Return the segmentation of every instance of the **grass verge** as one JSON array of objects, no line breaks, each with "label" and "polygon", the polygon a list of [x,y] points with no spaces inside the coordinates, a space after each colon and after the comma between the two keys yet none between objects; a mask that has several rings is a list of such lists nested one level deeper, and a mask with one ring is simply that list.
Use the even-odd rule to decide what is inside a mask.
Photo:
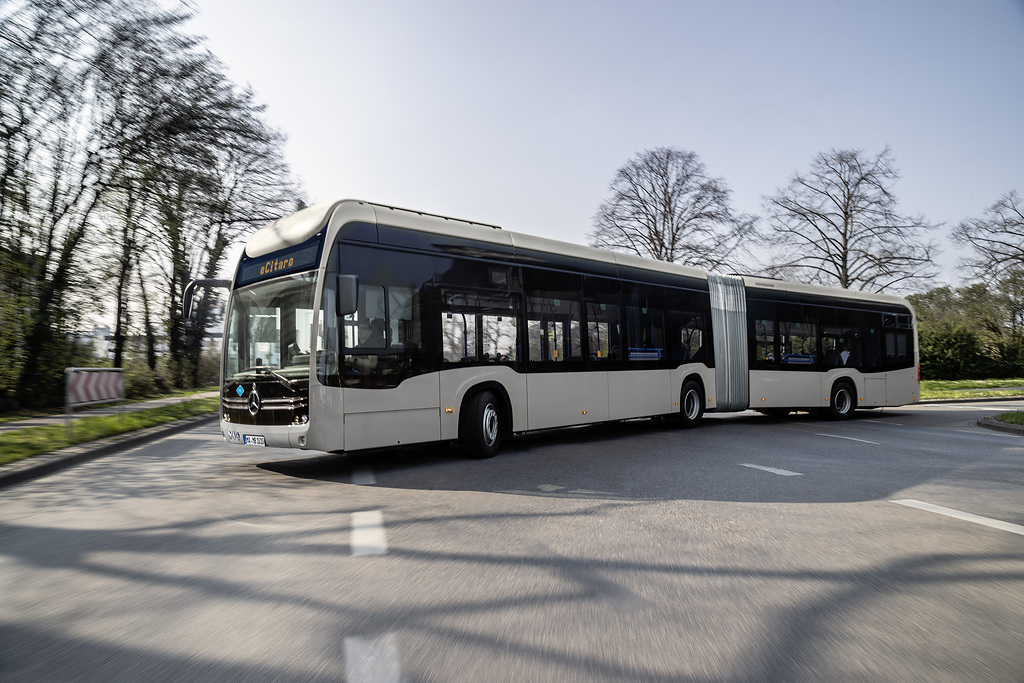
[{"label": "grass verge", "polygon": [[219,398],[206,398],[186,401],[169,406],[125,413],[123,418],[114,416],[75,418],[70,440],[65,425],[56,425],[25,428],[0,435],[0,465],[11,463],[22,459],[74,445],[151,427],[185,418],[217,412],[219,405]]},{"label": "grass verge", "polygon": [[1024,394],[1024,378],[1014,378],[1010,379],[960,380],[921,380],[921,396],[922,400],[939,399],[953,399],[1015,396]]},{"label": "grass verge", "polygon": [[1001,414],[995,417],[997,420],[1004,423],[1024,426],[1024,411],[1015,411]]},{"label": "grass verge", "polygon": [[[46,410],[21,410],[8,413],[0,414],[0,423],[42,417],[48,417],[65,414],[65,410],[62,406]],[[184,397],[199,393],[219,390],[218,385],[213,386],[179,390],[170,393],[130,398],[125,401],[125,405],[158,399]],[[76,414],[88,415],[88,408],[80,409]],[[116,402],[112,402],[99,407],[106,408],[116,406]]]}]

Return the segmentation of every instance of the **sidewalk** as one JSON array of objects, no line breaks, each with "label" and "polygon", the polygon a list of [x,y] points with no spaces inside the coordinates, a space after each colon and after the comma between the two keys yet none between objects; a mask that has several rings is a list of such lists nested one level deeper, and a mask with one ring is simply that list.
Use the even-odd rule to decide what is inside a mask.
[{"label": "sidewalk", "polygon": [[[126,413],[171,405],[197,399],[219,397],[219,391],[209,391],[189,395],[158,399],[125,404],[122,409]],[[65,424],[67,419],[64,414],[33,418],[28,418],[5,422],[0,422],[0,433],[33,427]],[[109,404],[89,409],[81,409],[73,413],[73,418],[118,415],[121,408],[116,404]]]}]

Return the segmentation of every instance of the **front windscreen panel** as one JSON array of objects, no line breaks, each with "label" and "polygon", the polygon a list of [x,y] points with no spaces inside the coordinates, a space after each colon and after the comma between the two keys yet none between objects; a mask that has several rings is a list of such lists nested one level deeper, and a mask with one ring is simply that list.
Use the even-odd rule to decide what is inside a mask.
[{"label": "front windscreen panel", "polygon": [[235,291],[231,303],[224,349],[225,381],[239,381],[273,373],[289,379],[308,378],[310,351],[314,346],[312,337],[313,304],[316,279],[315,273],[307,272],[258,284]]}]

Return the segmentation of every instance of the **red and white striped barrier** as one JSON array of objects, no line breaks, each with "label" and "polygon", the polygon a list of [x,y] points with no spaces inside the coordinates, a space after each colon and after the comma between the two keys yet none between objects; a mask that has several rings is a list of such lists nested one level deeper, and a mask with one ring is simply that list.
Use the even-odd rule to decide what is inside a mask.
[{"label": "red and white striped barrier", "polygon": [[69,368],[65,370],[67,379],[66,388],[67,404],[76,406],[124,400],[125,395],[123,369],[117,368]]},{"label": "red and white striped barrier", "polygon": [[73,411],[77,407],[117,401],[122,402],[119,411],[123,419],[123,406],[125,399],[124,371],[120,368],[66,368],[66,413],[67,435],[70,442],[71,437]]}]

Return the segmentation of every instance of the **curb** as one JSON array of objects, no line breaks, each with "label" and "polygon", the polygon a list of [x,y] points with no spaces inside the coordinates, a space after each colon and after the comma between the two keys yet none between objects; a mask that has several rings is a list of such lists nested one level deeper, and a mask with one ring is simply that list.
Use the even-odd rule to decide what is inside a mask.
[{"label": "curb", "polygon": [[1024,426],[1020,425],[1010,424],[1002,422],[990,417],[979,419],[976,424],[981,427],[1001,432],[1024,436]]},{"label": "curb", "polygon": [[957,398],[931,399],[917,401],[909,405],[956,403],[989,402],[1010,401],[1018,401],[1024,399],[1024,395],[1016,395],[1012,396],[973,397]]},{"label": "curb", "polygon": [[45,476],[82,463],[116,452],[139,446],[159,438],[187,430],[218,419],[219,413],[215,412],[208,415],[197,416],[107,438],[31,457],[0,467],[0,489]]}]

